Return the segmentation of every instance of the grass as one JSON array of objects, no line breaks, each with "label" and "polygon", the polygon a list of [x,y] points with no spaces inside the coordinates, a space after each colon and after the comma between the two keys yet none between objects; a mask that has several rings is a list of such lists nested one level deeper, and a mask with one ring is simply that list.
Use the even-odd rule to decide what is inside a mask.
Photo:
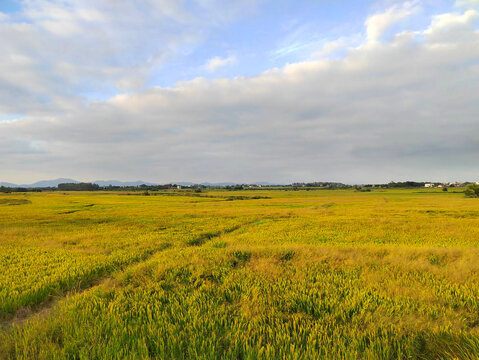
[{"label": "grass", "polygon": [[[237,359],[477,359],[479,355],[479,202],[460,193],[393,189],[365,193],[352,191],[207,191],[195,196],[186,192],[152,193],[148,196],[125,196],[121,193],[48,193],[0,195],[0,344],[1,359],[116,359],[120,358]],[[42,311],[52,299],[57,300],[49,311]]]}]

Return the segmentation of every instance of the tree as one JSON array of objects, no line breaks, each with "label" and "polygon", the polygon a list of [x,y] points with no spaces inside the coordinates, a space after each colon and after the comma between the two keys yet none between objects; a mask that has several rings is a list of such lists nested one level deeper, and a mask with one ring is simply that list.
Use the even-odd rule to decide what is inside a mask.
[{"label": "tree", "polygon": [[464,192],[467,198],[468,197],[475,198],[479,197],[479,184],[468,184]]},{"label": "tree", "polygon": [[60,183],[62,184],[58,184],[58,190],[63,191],[95,191],[100,189],[99,185],[90,183]]}]

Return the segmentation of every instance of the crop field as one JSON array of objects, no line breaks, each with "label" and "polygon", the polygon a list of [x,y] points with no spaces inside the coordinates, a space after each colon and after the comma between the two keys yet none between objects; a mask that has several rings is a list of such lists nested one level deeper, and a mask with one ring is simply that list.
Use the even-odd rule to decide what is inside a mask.
[{"label": "crop field", "polygon": [[369,192],[346,190],[318,190],[204,191],[200,193],[178,190],[154,193],[88,192],[53,192],[0,195],[0,359],[478,359],[479,353],[479,200],[466,198],[460,191],[380,189]]}]

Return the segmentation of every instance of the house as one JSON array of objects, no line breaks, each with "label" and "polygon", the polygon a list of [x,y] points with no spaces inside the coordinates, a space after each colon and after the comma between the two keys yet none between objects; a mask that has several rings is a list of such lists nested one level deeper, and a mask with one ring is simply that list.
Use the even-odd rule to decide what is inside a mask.
[{"label": "house", "polygon": [[431,183],[427,183],[423,186],[426,188],[433,188],[434,186],[435,185]]}]

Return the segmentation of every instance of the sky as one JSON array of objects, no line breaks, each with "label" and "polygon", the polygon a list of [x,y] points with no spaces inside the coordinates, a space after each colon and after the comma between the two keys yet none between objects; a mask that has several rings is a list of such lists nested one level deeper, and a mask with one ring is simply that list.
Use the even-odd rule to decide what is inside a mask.
[{"label": "sky", "polygon": [[278,183],[333,181],[348,183],[382,183],[392,181],[479,181],[479,0],[343,0],[143,0],[0,0],[0,181],[22,183],[67,176],[83,182],[102,179],[139,180],[161,183],[186,181],[250,183],[264,181]]}]

